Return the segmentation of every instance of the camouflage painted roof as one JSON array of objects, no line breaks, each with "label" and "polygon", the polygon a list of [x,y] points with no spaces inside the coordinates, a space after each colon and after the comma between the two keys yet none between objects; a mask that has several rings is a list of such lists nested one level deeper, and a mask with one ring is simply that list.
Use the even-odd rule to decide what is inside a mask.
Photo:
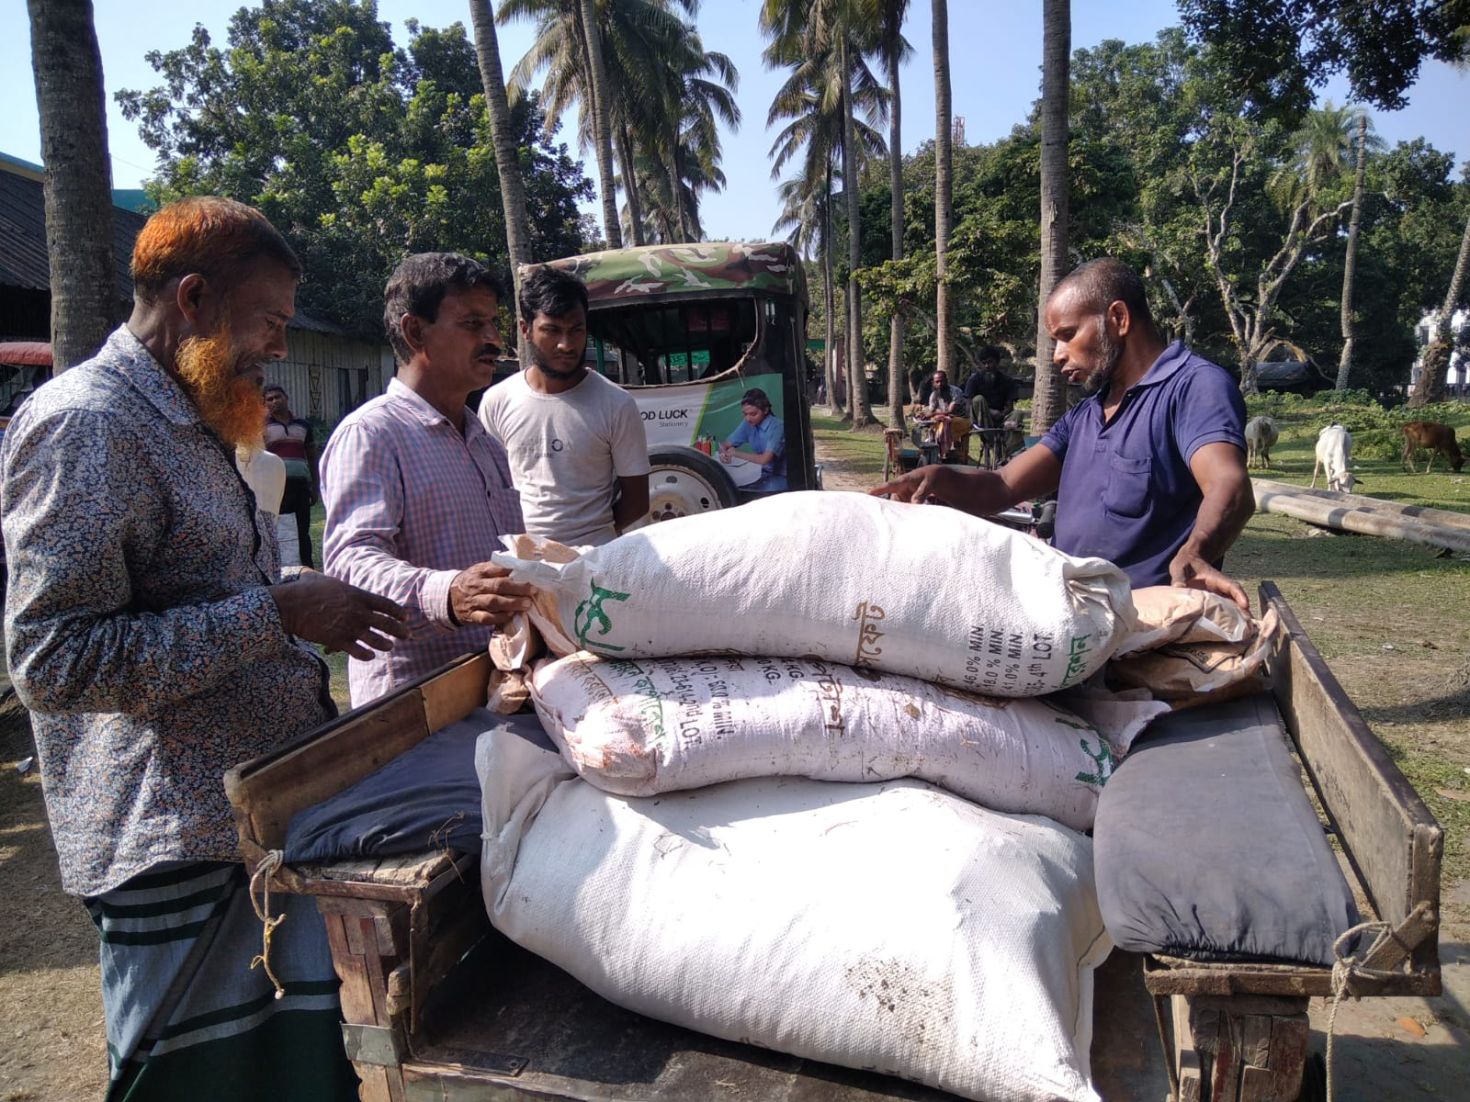
[{"label": "camouflage painted roof", "polygon": [[730,290],[754,290],[806,296],[805,274],[800,259],[791,245],[787,242],[711,243],[643,246],[593,253],[552,261],[552,266],[572,272],[584,281],[593,304],[606,304],[613,301],[632,301],[654,294],[702,293]]}]

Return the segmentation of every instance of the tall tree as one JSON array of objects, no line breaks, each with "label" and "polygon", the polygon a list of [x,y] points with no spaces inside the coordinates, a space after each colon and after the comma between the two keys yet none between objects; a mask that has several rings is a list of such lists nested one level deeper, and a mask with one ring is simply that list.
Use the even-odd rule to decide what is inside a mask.
[{"label": "tall tree", "polygon": [[[364,334],[381,332],[383,282],[404,254],[453,248],[499,265],[507,262],[507,228],[501,204],[457,202],[461,195],[498,195],[501,185],[476,49],[462,23],[439,30],[412,23],[407,47],[394,47],[390,26],[377,19],[375,6],[346,0],[265,0],[232,16],[223,49],[197,26],[189,46],[148,56],[162,83],[152,90],[119,92],[124,116],[138,121],[142,138],[158,155],[157,177],[147,186],[157,201],[193,194],[224,194],[259,206],[292,241],[307,268],[299,297],[302,307]],[[552,143],[536,97],[527,97],[510,109],[510,127],[526,193],[530,256],[561,256],[584,251],[590,237],[577,203],[596,194],[564,146]]]},{"label": "tall tree", "polygon": [[[512,279],[518,292],[521,266],[530,262],[529,238],[529,220],[524,185],[521,174],[516,138],[512,131],[494,18],[488,0],[470,0],[470,5],[478,65],[484,90],[500,185]],[[514,312],[519,317],[518,294]]]},{"label": "tall tree", "polygon": [[823,109],[838,108],[842,122],[840,148],[847,224],[849,275],[846,298],[848,319],[845,325],[850,412],[854,429],[873,423],[867,402],[864,366],[861,294],[858,271],[861,259],[860,152],[856,147],[855,105],[876,90],[879,101],[887,99],[862,58],[877,42],[877,23],[872,8],[862,0],[764,0],[759,23],[772,41],[763,54],[770,67],[791,67],[799,87],[818,88]]},{"label": "tall tree", "polygon": [[1470,258],[1470,217],[1467,218],[1458,257],[1444,301],[1439,310],[1429,345],[1422,359],[1420,380],[1410,396],[1408,404],[1413,407],[1420,407],[1443,400],[1447,374],[1452,355],[1451,328],[1453,315],[1463,299]]},{"label": "tall tree", "polygon": [[869,407],[863,349],[861,290],[858,275],[861,264],[861,222],[856,149],[853,124],[854,117],[851,69],[854,54],[851,37],[845,31],[838,39],[838,53],[842,84],[843,133],[842,150],[844,193],[847,208],[849,276],[847,290],[848,312],[848,347],[851,427],[855,430],[874,423]]},{"label": "tall tree", "polygon": [[[650,235],[664,242],[702,237],[698,214],[700,193],[723,186],[717,118],[737,127],[740,115],[732,94],[739,76],[726,55],[705,51],[695,26],[679,15],[697,12],[698,0],[600,0],[595,4],[609,95],[606,107],[619,169],[618,180],[627,196],[628,235],[636,244]],[[526,18],[537,21],[536,38],[525,56],[513,66],[508,82],[512,103],[544,72],[543,92],[548,118],[554,121],[573,103],[580,104],[580,138],[584,146],[596,146],[591,68],[582,33],[582,0],[501,0],[498,21]]]},{"label": "tall tree", "polygon": [[588,59],[589,87],[605,235],[610,248],[622,248],[620,221],[617,210],[616,185],[613,172],[609,101],[611,94],[603,59],[603,47],[595,0],[580,0],[581,27]]},{"label": "tall tree", "polygon": [[28,0],[33,66],[45,170],[44,198],[51,295],[51,339],[54,364],[59,371],[86,360],[98,350],[118,319],[119,305],[113,254],[111,180],[106,129],[103,72],[94,24],[92,0]]},{"label": "tall tree", "polygon": [[[1291,136],[1264,188],[1275,204],[1253,209],[1246,193],[1269,161],[1276,132],[1274,123],[1263,127],[1242,116],[1210,117],[1187,165],[1188,186],[1198,204],[1205,241],[1205,259],[1228,320],[1239,363],[1241,388],[1249,394],[1256,390],[1256,366],[1276,341],[1280,299],[1288,280],[1311,248],[1336,226],[1340,217],[1351,206],[1351,198],[1335,202],[1345,160],[1346,114],[1337,108],[1312,112]],[[1261,243],[1279,238],[1263,233],[1273,210],[1287,219],[1279,246],[1262,259]],[[1243,263],[1258,262],[1253,289],[1248,287]],[[1245,237],[1253,238],[1253,247],[1245,248]]]},{"label": "tall tree", "polygon": [[1180,0],[1181,17],[1192,35],[1211,46],[1222,63],[1221,76],[1254,112],[1294,119],[1310,107],[1313,87],[1319,87],[1336,72],[1346,73],[1353,99],[1393,111],[1402,107],[1425,57],[1451,61],[1463,56],[1470,39],[1470,8],[1458,0],[1398,0],[1369,3],[1334,0]]},{"label": "tall tree", "polygon": [[1061,377],[1052,360],[1053,343],[1045,324],[1044,305],[1066,269],[1070,195],[1070,178],[1068,160],[1069,110],[1070,0],[1043,0],[1043,66],[1041,124],[1041,266],[1037,302],[1036,363],[1031,422],[1031,433],[1044,434],[1065,411]]},{"label": "tall tree", "polygon": [[[889,162],[890,168],[892,259],[901,263],[904,253],[904,198],[901,118],[900,65],[912,51],[902,32],[909,0],[882,0],[880,7],[880,38],[879,51],[887,74],[889,97]],[[902,312],[896,309],[891,313],[888,369],[889,427],[904,429],[904,404],[907,387],[904,366],[904,324]]]},{"label": "tall tree", "polygon": [[[837,374],[846,375],[846,361],[839,365],[835,359],[835,305],[833,247],[834,167],[839,155],[843,125],[841,107],[824,94],[823,70],[819,64],[797,66],[774,98],[768,116],[768,127],[788,119],[771,146],[772,176],[777,178],[787,163],[799,157],[802,165],[795,183],[797,194],[811,196],[812,212],[818,223],[817,240],[824,288],[825,323],[825,372],[828,406],[841,416],[846,416],[846,404]],[[861,120],[855,120],[854,132],[864,160],[883,155],[882,135]],[[865,114],[871,114],[879,108],[874,88],[858,92]]]},{"label": "tall tree", "polygon": [[1340,310],[1341,331],[1343,346],[1340,357],[1335,389],[1340,392],[1348,389],[1352,370],[1355,327],[1353,300],[1357,253],[1360,233],[1368,140],[1368,118],[1366,112],[1360,111],[1357,118],[1356,155],[1353,196],[1345,254]]},{"label": "tall tree", "polygon": [[953,380],[953,313],[950,294],[949,251],[952,216],[952,105],[948,42],[947,0],[932,0],[932,45],[935,80],[935,246],[936,268],[936,367]]}]

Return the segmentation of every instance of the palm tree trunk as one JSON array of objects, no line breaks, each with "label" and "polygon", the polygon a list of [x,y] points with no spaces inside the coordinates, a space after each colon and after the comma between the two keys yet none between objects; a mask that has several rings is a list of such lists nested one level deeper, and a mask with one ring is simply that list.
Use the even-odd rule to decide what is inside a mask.
[{"label": "palm tree trunk", "polygon": [[[888,51],[888,75],[892,95],[889,139],[891,202],[892,257],[895,262],[902,260],[904,252],[904,195],[902,175],[900,78],[899,73],[899,51],[896,47]],[[889,427],[904,429],[904,399],[906,388],[904,365],[904,329],[901,311],[895,307],[890,322],[890,339],[888,373]]]},{"label": "palm tree trunk", "polygon": [[1039,283],[1035,381],[1031,426],[1032,434],[1044,434],[1064,412],[1061,378],[1052,360],[1053,342],[1044,323],[1044,307],[1066,266],[1069,211],[1068,126],[1069,96],[1070,0],[1043,0],[1043,88],[1041,118],[1042,137],[1040,175],[1041,207],[1041,262]]},{"label": "palm tree trunk", "polygon": [[1470,218],[1468,216],[1456,264],[1445,300],[1441,308],[1429,346],[1424,354],[1421,378],[1407,404],[1412,407],[1420,407],[1444,399],[1447,371],[1452,357],[1450,348],[1452,319],[1463,293],[1470,256]]},{"label": "palm tree trunk", "polygon": [[849,270],[848,291],[849,317],[849,338],[848,357],[851,394],[849,400],[853,430],[873,423],[867,400],[862,349],[862,321],[861,292],[856,273],[861,265],[860,202],[852,105],[849,42],[844,31],[840,52],[840,61],[843,83],[843,136],[842,145],[844,184],[848,215]]},{"label": "palm tree trunk", "polygon": [[582,30],[589,63],[594,137],[599,175],[605,234],[610,248],[622,248],[622,241],[617,208],[608,107],[610,92],[608,88],[595,0],[580,0]]},{"label": "palm tree trunk", "polygon": [[682,180],[682,169],[678,148],[678,129],[676,125],[672,134],[668,161],[671,195],[677,226],[677,230],[672,239],[676,242],[687,242],[689,238],[687,227]]},{"label": "palm tree trunk", "polygon": [[1359,113],[1354,194],[1345,254],[1341,307],[1341,328],[1343,343],[1335,389],[1340,392],[1348,389],[1352,364],[1354,337],[1353,288],[1364,184],[1367,118],[1366,113]]},{"label": "palm tree trunk", "polygon": [[831,166],[829,162],[825,171],[825,195],[823,206],[822,254],[825,316],[825,341],[824,354],[828,403],[828,408],[840,417],[844,412],[844,405],[838,399],[838,368],[835,358],[835,298],[833,260],[831,248],[832,234],[831,208],[833,195]]},{"label": "palm tree trunk", "polygon": [[932,36],[936,110],[935,171],[936,327],[937,369],[945,372],[947,377],[953,379],[953,324],[948,275],[948,249],[952,219],[952,104],[948,46],[947,0],[932,0]]},{"label": "palm tree trunk", "polygon": [[628,205],[632,243],[635,247],[645,245],[641,203],[635,171],[632,140],[625,126],[618,126],[616,130],[618,141],[618,154]]},{"label": "palm tree trunk", "polygon": [[[529,221],[526,198],[515,138],[511,131],[510,115],[503,75],[494,16],[488,0],[469,0],[479,69],[485,95],[500,187],[510,266],[516,300],[512,305],[515,316],[519,319],[518,295],[521,266],[530,262]],[[529,363],[528,350],[520,340],[516,341],[523,368]]]},{"label": "palm tree trunk", "polygon": [[113,251],[111,180],[106,129],[103,71],[94,25],[92,0],[28,0],[34,76],[41,133],[47,249],[50,269],[52,354],[56,371],[81,363],[96,353],[121,315]]}]

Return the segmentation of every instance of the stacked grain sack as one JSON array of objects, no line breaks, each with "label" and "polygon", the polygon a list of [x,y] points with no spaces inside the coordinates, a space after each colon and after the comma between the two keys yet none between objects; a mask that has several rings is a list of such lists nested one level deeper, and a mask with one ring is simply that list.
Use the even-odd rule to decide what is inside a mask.
[{"label": "stacked grain sack", "polygon": [[[554,655],[530,676],[531,699],[561,754],[486,739],[479,762],[486,803],[485,898],[495,925],[616,1003],[692,1028],[820,1060],[882,1070],[978,1099],[1087,1099],[1092,972],[1110,947],[1096,909],[1088,838],[1098,790],[1133,736],[1163,706],[1076,698],[1071,708],[1035,698],[1075,686],[1099,669],[1134,626],[1126,576],[1106,561],[1072,559],[1033,539],[948,509],[903,505],[854,494],[787,493],[736,509],[648,527],[581,555],[523,538],[497,561],[539,588],[531,620]],[[677,801],[644,797],[688,789]]]}]

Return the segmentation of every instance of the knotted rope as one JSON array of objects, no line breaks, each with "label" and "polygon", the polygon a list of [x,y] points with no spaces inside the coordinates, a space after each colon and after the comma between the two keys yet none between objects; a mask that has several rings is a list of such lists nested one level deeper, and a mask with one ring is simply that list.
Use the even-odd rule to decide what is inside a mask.
[{"label": "knotted rope", "polygon": [[[275,989],[274,998],[278,1000],[285,996],[284,987],[273,971],[269,960],[272,937],[275,930],[287,917],[285,913],[272,917],[270,913],[270,878],[283,866],[283,851],[271,849],[252,873],[248,891],[251,904],[263,927],[262,952],[251,960],[250,969],[261,966]],[[261,900],[257,902],[257,889]]]},{"label": "knotted rope", "polygon": [[[1333,945],[1334,961],[1331,980],[1333,994],[1327,1029],[1326,1054],[1326,1102],[1333,1102],[1333,1064],[1335,1020],[1341,1000],[1349,993],[1348,988],[1354,978],[1379,980],[1388,979],[1400,974],[1397,969],[1369,968],[1360,961],[1373,958],[1379,949],[1389,941],[1398,942],[1406,957],[1412,949],[1403,943],[1390,924],[1383,922],[1365,922],[1348,929],[1337,938]],[[1356,936],[1372,932],[1376,936],[1362,953],[1350,954],[1346,952],[1346,944]]]}]

